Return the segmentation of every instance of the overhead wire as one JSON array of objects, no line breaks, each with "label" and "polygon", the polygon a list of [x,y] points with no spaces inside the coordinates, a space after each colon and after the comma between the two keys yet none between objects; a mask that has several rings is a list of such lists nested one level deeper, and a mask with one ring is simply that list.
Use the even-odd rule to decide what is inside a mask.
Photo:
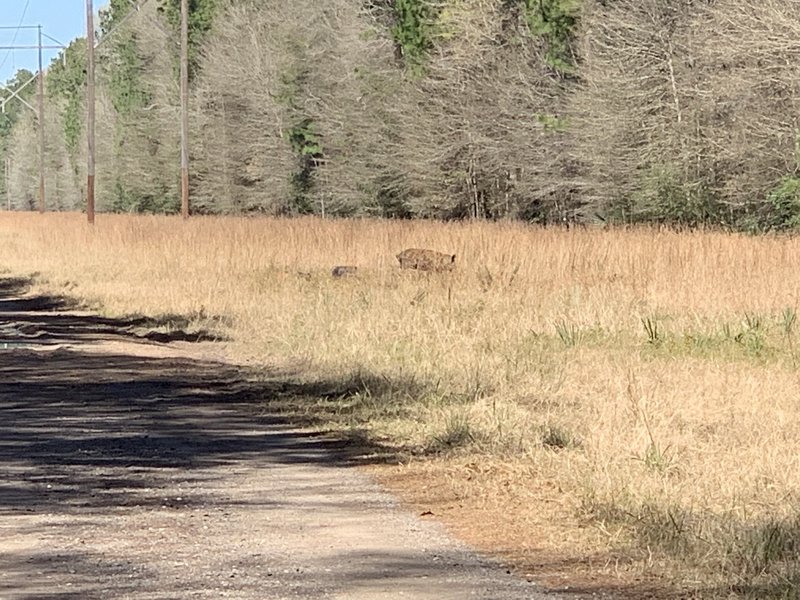
[{"label": "overhead wire", "polygon": [[[18,35],[20,31],[29,7],[30,0],[26,0],[19,22],[14,32],[12,40],[9,46],[13,46],[16,42]],[[6,64],[13,51],[12,49],[9,49],[5,56],[0,64],[0,73]]]}]

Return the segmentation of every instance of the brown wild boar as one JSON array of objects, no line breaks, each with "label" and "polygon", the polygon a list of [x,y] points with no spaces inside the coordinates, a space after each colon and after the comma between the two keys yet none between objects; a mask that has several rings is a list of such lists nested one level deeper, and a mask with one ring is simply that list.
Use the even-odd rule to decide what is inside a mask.
[{"label": "brown wild boar", "polygon": [[404,269],[415,269],[425,271],[452,271],[455,267],[456,254],[448,254],[426,249],[417,249],[413,248],[404,250],[396,256],[400,264],[400,267]]}]

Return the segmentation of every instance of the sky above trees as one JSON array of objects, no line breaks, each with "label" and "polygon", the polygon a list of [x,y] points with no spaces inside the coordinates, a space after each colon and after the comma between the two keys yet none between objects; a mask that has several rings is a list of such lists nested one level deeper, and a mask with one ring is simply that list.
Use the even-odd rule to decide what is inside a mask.
[{"label": "sky above trees", "polygon": [[[22,29],[17,32],[16,28],[19,24],[31,26],[42,25],[42,32],[67,46],[74,38],[85,35],[85,0],[2,0],[2,10],[0,10],[0,26],[13,28],[0,31],[0,46],[17,45],[37,45],[37,29]],[[38,60],[37,50],[0,50],[0,82],[5,82],[12,77],[17,70],[23,68],[36,72]],[[50,49],[43,52],[45,67],[59,53],[59,49]],[[106,4],[108,0],[94,0],[95,11]],[[45,39],[46,45],[54,45],[53,40]]]}]

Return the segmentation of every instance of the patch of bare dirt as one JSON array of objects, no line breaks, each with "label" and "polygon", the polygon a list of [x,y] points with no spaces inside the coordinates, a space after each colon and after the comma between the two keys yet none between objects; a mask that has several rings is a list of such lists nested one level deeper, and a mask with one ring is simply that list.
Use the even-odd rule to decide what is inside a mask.
[{"label": "patch of bare dirt", "polygon": [[[448,529],[471,546],[498,557],[516,573],[542,584],[549,590],[566,598],[617,598],[627,600],[662,600],[688,597],[684,592],[655,577],[643,574],[641,564],[633,561],[635,551],[623,552],[609,544],[609,534],[571,516],[575,513],[574,499],[563,492],[555,482],[543,485],[532,493],[529,484],[523,497],[512,489],[519,484],[499,465],[476,465],[473,458],[444,457],[414,461],[401,466],[375,465],[367,467],[380,482],[425,518],[444,523]],[[525,498],[525,506],[520,505],[521,497]]]}]

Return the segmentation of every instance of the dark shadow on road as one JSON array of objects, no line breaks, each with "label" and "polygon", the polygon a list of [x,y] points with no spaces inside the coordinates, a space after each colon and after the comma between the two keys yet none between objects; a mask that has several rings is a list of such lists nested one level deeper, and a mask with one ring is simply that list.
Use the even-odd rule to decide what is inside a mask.
[{"label": "dark shadow on road", "polygon": [[[266,400],[275,395],[314,398],[332,383],[295,384],[288,381],[248,381],[246,374],[232,366],[214,362],[88,353],[75,349],[60,348],[54,351],[25,349],[0,350],[0,460],[14,476],[15,485],[10,488],[8,480],[0,481],[0,513],[36,506],[43,511],[65,506],[86,509],[125,505],[136,489],[158,488],[157,472],[167,469],[181,469],[188,479],[194,471],[251,458],[284,463],[355,463],[370,460],[387,460],[385,447],[365,447],[362,439],[351,455],[347,442],[325,434],[294,431],[287,417],[263,413]],[[149,501],[137,492],[135,502],[141,506]],[[98,468],[110,472],[106,475],[93,475]]]},{"label": "dark shadow on road", "polygon": [[0,310],[4,312],[15,311],[44,311],[61,310],[76,306],[76,302],[65,296],[25,296],[31,284],[31,280],[22,278],[0,277]]},{"label": "dark shadow on road", "polygon": [[[136,563],[119,561],[112,563],[99,561],[87,553],[73,551],[68,554],[56,551],[31,553],[24,552],[0,552],[0,571],[12,581],[6,584],[0,576],[0,598],[19,600],[97,600],[126,594],[137,591],[136,579],[148,576]],[[65,573],[68,577],[69,585],[66,590],[57,589],[56,582],[65,582]],[[24,590],[14,583],[21,577],[27,582]],[[113,590],[103,588],[102,582],[114,581]]]},{"label": "dark shadow on road", "polygon": [[4,315],[0,323],[0,345],[16,342],[33,341],[39,344],[69,343],[73,344],[114,338],[161,343],[213,341],[225,341],[219,327],[215,330],[196,326],[201,322],[222,325],[226,324],[225,318],[203,315],[187,316],[167,314],[154,318],[135,315],[117,319],[107,318],[84,312],[76,312],[79,307],[77,302],[65,296],[35,296],[27,295],[30,283],[22,278],[0,279],[0,315]]}]

